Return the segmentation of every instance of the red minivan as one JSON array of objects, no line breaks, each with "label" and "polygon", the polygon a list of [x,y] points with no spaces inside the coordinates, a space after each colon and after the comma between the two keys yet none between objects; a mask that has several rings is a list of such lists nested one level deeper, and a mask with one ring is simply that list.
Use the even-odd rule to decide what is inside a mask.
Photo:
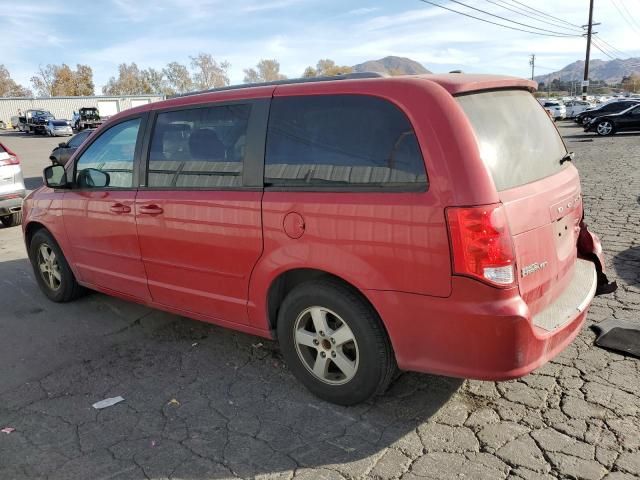
[{"label": "red minivan", "polygon": [[559,353],[578,334],[596,289],[609,290],[599,240],[584,227],[579,175],[552,121],[531,94],[537,84],[518,78],[462,74],[383,77],[363,74],[232,87],[188,95],[127,110],[109,119],[77,150],[66,166],[47,166],[44,185],[24,201],[24,237],[38,284],[51,301],[66,302],[80,295],[84,287],[204,321],[277,340],[292,373],[318,397],[341,404],[354,404],[386,389],[398,369],[480,379],[507,379],[525,375]]}]

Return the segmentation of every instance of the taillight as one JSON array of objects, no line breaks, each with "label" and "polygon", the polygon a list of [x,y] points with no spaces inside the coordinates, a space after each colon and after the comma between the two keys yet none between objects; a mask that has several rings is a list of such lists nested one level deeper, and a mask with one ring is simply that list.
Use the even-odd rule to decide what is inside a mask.
[{"label": "taillight", "polygon": [[515,258],[510,234],[504,209],[501,203],[478,207],[455,207],[447,208],[446,213],[450,235],[453,259],[453,269],[455,274],[471,276],[496,286],[511,286],[515,284]]},{"label": "taillight", "polygon": [[13,155],[8,156],[10,157],[4,159],[0,159],[0,166],[14,165],[20,163],[18,157]]}]

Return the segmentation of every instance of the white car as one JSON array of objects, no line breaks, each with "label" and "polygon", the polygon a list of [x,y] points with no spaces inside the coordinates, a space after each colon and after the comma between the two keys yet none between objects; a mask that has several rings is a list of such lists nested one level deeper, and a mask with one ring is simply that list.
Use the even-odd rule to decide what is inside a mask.
[{"label": "white car", "polygon": [[6,227],[12,227],[20,224],[22,220],[22,201],[26,194],[23,176],[18,156],[0,143],[0,222]]},{"label": "white car", "polygon": [[562,103],[555,101],[545,101],[543,104],[544,109],[547,111],[554,120],[565,119],[567,115],[566,107]]},{"label": "white car", "polygon": [[585,101],[579,100],[574,100],[565,103],[566,111],[566,118],[573,118],[584,111],[590,108],[594,108],[596,104]]},{"label": "white car", "polygon": [[71,126],[67,120],[52,119],[48,121],[45,127],[46,134],[50,136],[69,136],[73,135],[73,131]]}]

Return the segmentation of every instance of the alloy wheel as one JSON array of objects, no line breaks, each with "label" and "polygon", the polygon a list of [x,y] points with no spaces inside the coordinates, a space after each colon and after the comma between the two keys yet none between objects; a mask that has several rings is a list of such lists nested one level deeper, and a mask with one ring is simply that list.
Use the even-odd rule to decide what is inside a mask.
[{"label": "alloy wheel", "polygon": [[48,244],[42,243],[38,250],[38,265],[41,276],[45,283],[51,290],[55,291],[60,288],[62,278],[57,257],[55,253]]},{"label": "alloy wheel", "polygon": [[357,342],[352,331],[346,322],[334,312],[324,307],[314,306],[306,309],[299,314],[294,325],[294,343],[296,351],[305,368],[316,378],[324,383],[332,385],[342,385],[353,379],[359,367],[359,355]]},{"label": "alloy wheel", "polygon": [[601,135],[608,135],[611,133],[613,129],[613,125],[608,121],[602,121],[604,122],[600,122],[597,126],[597,133]]}]

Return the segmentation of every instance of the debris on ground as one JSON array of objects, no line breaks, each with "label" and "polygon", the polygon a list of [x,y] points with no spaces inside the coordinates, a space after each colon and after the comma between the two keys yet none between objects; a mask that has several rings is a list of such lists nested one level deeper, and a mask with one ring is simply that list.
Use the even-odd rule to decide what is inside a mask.
[{"label": "debris on ground", "polygon": [[251,347],[257,349],[263,347],[263,343],[259,342],[260,343],[252,344]]},{"label": "debris on ground", "polygon": [[102,409],[110,407],[124,401],[124,399],[121,395],[116,397],[108,398],[100,401],[93,404],[92,407],[96,409]]},{"label": "debris on ground", "polygon": [[599,335],[594,343],[598,346],[624,353],[640,358],[640,321],[623,320],[615,319],[609,319],[596,324],[592,325],[592,329]]},{"label": "debris on ground", "polygon": [[173,398],[168,402],[168,405],[176,406],[180,406],[180,402],[177,399]]},{"label": "debris on ground", "polygon": [[6,427],[1,430],[0,431],[1,432],[7,434],[9,434],[15,431],[15,428],[11,427]]}]

